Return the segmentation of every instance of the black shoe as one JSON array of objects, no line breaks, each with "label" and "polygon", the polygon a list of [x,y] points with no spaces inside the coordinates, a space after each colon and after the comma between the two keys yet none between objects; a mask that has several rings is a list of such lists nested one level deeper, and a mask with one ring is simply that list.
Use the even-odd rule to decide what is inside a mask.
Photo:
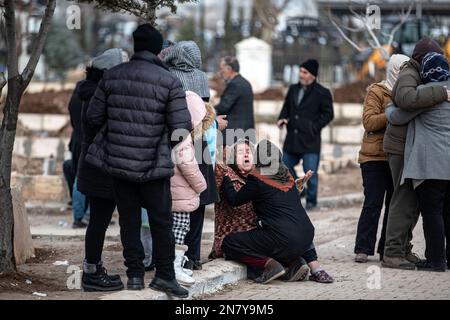
[{"label": "black shoe", "polygon": [[131,277],[133,278],[128,278],[127,287],[128,290],[141,290],[145,288],[144,282],[144,278],[142,277]]},{"label": "black shoe", "polygon": [[270,259],[266,265],[262,275],[254,280],[256,283],[267,284],[272,281],[282,276],[286,273],[283,267],[280,263],[273,259]]},{"label": "black shoe", "polygon": [[318,210],[318,206],[310,203],[307,203],[306,206],[305,210],[310,211],[314,211]]},{"label": "black shoe", "polygon": [[424,271],[441,272],[445,272],[446,270],[447,269],[445,264],[440,265],[436,265],[432,263],[425,260],[422,261],[417,263],[416,266],[419,271]]},{"label": "black shoe", "polygon": [[201,264],[200,260],[194,260],[188,259],[184,264],[183,268],[191,270],[202,270],[202,262]]},{"label": "black shoe", "polygon": [[80,229],[87,228],[87,224],[83,223],[81,219],[74,220],[73,225],[72,223],[72,228],[75,229]]},{"label": "black shoe", "polygon": [[152,263],[147,267],[145,267],[145,271],[147,272],[156,270],[155,269],[155,265],[156,264]]},{"label": "black shoe", "polygon": [[283,277],[283,281],[290,282],[298,281],[302,281],[305,280],[309,272],[309,268],[306,262],[303,258],[299,257],[301,258],[296,259],[287,269],[285,274]]},{"label": "black shoe", "polygon": [[189,291],[181,287],[177,281],[175,279],[171,280],[166,280],[159,278],[155,277],[149,285],[149,287],[155,290],[163,292],[171,296],[174,296],[178,298],[187,298],[189,294]]},{"label": "black shoe", "polygon": [[103,292],[110,291],[115,291],[122,290],[124,287],[119,275],[118,278],[115,275],[115,280],[111,279],[111,277],[107,274],[105,269],[101,268],[97,273],[89,274],[83,272],[82,279],[82,287],[86,292],[103,291]]}]

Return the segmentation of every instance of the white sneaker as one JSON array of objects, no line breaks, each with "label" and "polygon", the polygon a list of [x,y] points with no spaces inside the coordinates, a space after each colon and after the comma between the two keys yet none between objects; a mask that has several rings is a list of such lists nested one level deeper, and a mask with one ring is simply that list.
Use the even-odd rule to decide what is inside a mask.
[{"label": "white sneaker", "polygon": [[[182,268],[183,272],[187,274],[188,276],[192,276],[193,274],[193,270],[188,269],[184,268]],[[185,262],[189,261],[189,258],[185,256],[183,257],[182,266],[184,266]]]},{"label": "white sneaker", "polygon": [[190,286],[194,284],[195,280],[190,276],[184,272],[182,266],[184,254],[186,253],[185,246],[176,245],[175,248],[175,258],[174,262],[175,276],[177,281],[182,285],[186,286]]}]

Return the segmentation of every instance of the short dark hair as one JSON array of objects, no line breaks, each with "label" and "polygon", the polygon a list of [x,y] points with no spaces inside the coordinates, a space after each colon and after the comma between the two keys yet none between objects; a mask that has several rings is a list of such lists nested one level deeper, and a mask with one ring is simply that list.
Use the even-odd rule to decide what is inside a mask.
[{"label": "short dark hair", "polygon": [[225,65],[229,66],[233,71],[238,72],[240,71],[240,67],[239,62],[236,57],[232,56],[227,56],[223,58],[222,57],[222,62],[223,61]]}]

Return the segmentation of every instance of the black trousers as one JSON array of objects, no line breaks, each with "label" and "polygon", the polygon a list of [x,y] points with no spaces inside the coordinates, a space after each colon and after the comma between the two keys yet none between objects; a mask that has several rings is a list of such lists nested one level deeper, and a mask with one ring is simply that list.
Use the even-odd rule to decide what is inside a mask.
[{"label": "black trousers", "polygon": [[425,256],[428,262],[436,266],[442,266],[446,264],[450,264],[450,181],[438,180],[426,180],[416,188],[423,221],[423,226],[426,245]]},{"label": "black trousers", "polygon": [[95,197],[89,197],[90,211],[90,220],[86,231],[85,244],[85,259],[88,264],[98,264],[101,260],[106,231],[110,223],[117,203],[114,200]]},{"label": "black trousers", "polygon": [[[250,231],[233,233],[226,236],[222,243],[222,249],[227,260],[232,260],[241,262],[247,264],[247,278],[254,279],[260,276],[264,270],[264,261],[269,258],[275,259],[285,267],[289,267],[293,262],[303,255],[308,263],[312,261],[317,260],[317,256],[313,246],[309,239],[304,242],[298,241],[295,246],[287,246],[281,242],[270,231],[262,229],[255,229]],[[260,263],[248,263],[249,260]]]},{"label": "black trousers", "polygon": [[69,191],[70,197],[72,200],[73,186],[75,181],[76,173],[73,166],[73,162],[72,159],[68,159],[70,160],[65,160],[63,163],[63,173],[67,183]]},{"label": "black trousers", "polygon": [[387,161],[372,161],[361,164],[362,177],[365,197],[361,215],[359,219],[354,252],[357,253],[364,253],[368,255],[374,255],[378,225],[384,201],[385,205],[385,210],[381,235],[379,240],[377,253],[384,255],[385,238],[386,234],[387,219],[389,212],[389,206],[393,191],[393,182],[389,165]]},{"label": "black trousers", "polygon": [[188,247],[188,251],[186,252],[186,256],[191,260],[200,260],[200,256],[202,235],[205,212],[206,205],[200,205],[199,208],[190,214],[190,229],[185,238],[185,243]]},{"label": "black trousers", "polygon": [[143,261],[145,256],[140,237],[141,221],[141,207],[147,209],[153,242],[153,253],[152,260],[155,264],[156,270],[155,276],[167,280],[171,280],[175,278],[174,268],[173,264],[175,256],[175,243],[172,228],[173,221],[172,214],[172,199],[170,191],[170,179],[164,179],[156,180],[144,183],[138,183],[118,179],[114,179],[115,196],[119,213],[119,220],[121,237],[124,250],[125,265],[127,268],[127,277],[143,277],[145,272]]}]

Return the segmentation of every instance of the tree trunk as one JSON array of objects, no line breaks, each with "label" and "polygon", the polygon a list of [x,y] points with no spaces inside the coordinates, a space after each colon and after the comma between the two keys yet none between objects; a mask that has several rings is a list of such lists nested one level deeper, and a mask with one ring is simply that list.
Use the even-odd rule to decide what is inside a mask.
[{"label": "tree trunk", "polygon": [[0,129],[0,272],[14,272],[16,268],[14,256],[13,239],[13,231],[14,223],[12,201],[10,184],[11,180],[11,173],[12,155],[14,144],[19,107],[20,102],[23,91],[20,77],[8,80],[8,93],[5,106],[3,111],[4,115]]},{"label": "tree trunk", "polygon": [[15,138],[20,102],[24,91],[30,82],[42,52],[50,25],[51,20],[55,10],[56,0],[49,0],[41,24],[38,35],[34,43],[30,58],[22,74],[19,74],[18,65],[17,40],[17,31],[22,32],[17,27],[15,18],[16,14],[15,1],[11,0],[6,0],[4,13],[6,34],[8,52],[7,56],[8,78],[8,92],[4,109],[2,123],[0,129],[0,272],[14,272],[16,269],[14,254],[13,233],[14,221],[11,190],[11,171],[13,150]]}]

